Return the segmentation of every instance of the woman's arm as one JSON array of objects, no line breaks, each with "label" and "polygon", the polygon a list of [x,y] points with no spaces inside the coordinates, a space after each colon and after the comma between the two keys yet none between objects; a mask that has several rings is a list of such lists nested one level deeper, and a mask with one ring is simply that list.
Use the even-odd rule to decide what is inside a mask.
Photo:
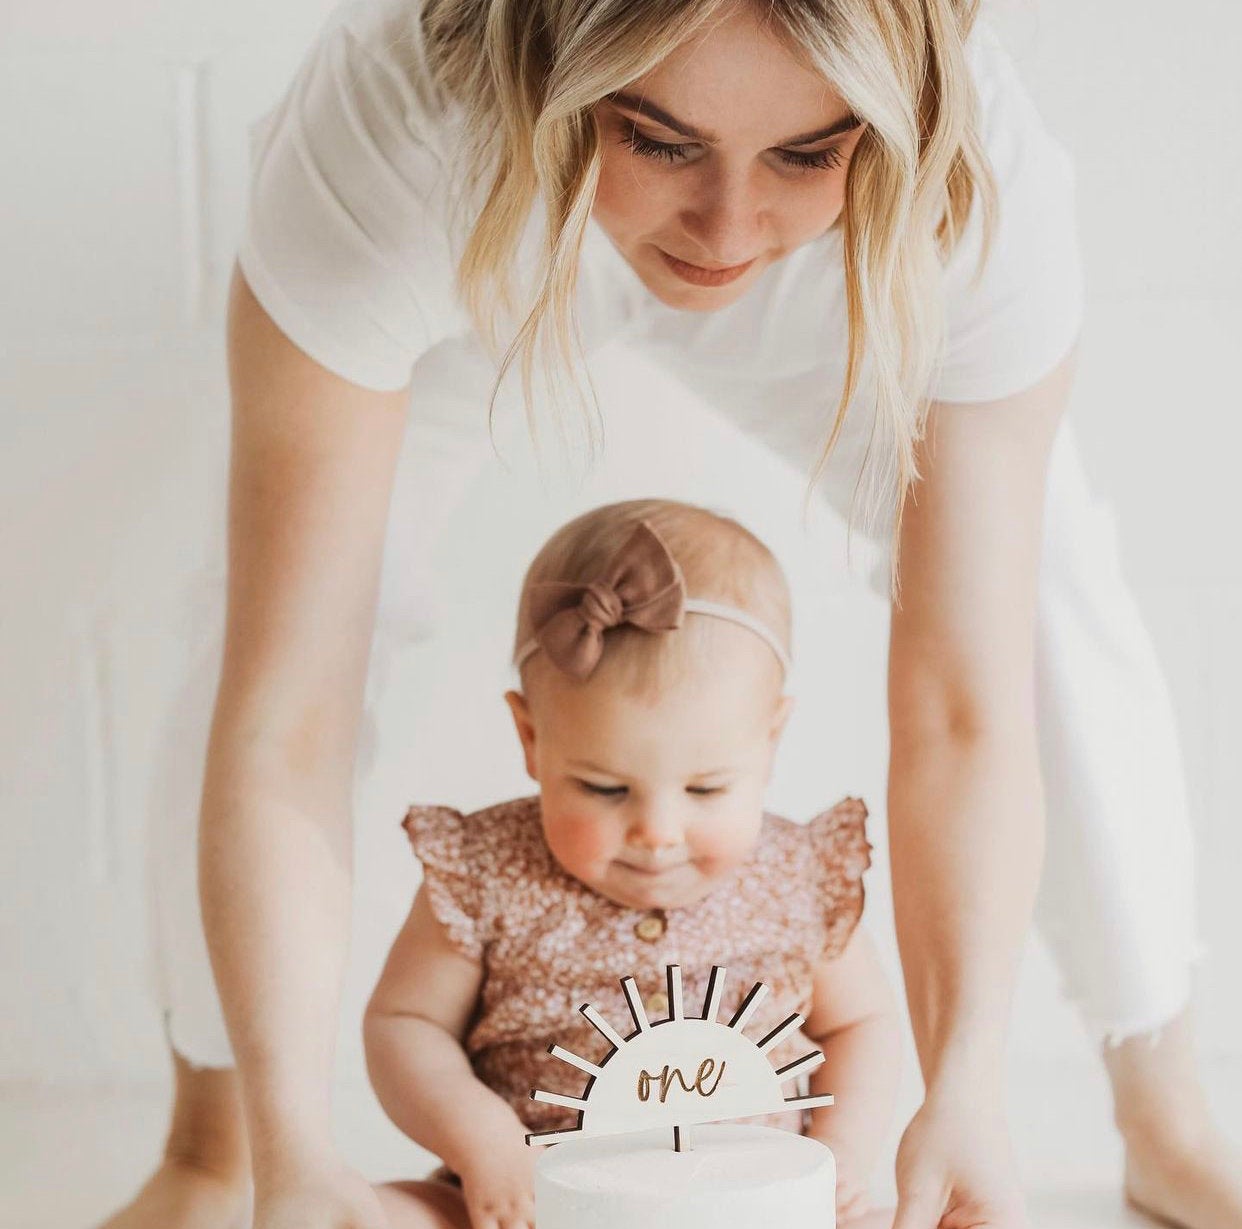
[{"label": "woman's arm", "polygon": [[236,272],[233,280],[228,333],[233,423],[229,504],[227,625],[224,658],[208,753],[202,807],[200,878],[206,934],[244,1092],[260,1213],[268,1184],[297,1187],[296,1173],[328,1173],[334,1155],[329,1117],[329,1088],[350,905],[352,775],[392,479],[403,430],[407,394],[367,392],[324,370],[285,339]]},{"label": "woman's arm", "polygon": [[[893,607],[889,671],[891,750],[888,805],[895,913],[911,1019],[927,1091],[924,1111],[946,1106],[948,1115],[1001,1118],[1005,1042],[1018,953],[1029,924],[1042,856],[1043,804],[1035,731],[1033,661],[1035,600],[1042,539],[1045,476],[1050,446],[1070,391],[1074,353],[1027,392],[986,404],[935,404],[920,459],[923,477],[907,499],[900,545],[901,598]],[[898,1222],[931,1226],[939,1217]]]},{"label": "woman's arm", "polygon": [[867,1193],[893,1111],[901,1064],[902,1030],[895,998],[870,935],[858,928],[840,955],[817,966],[813,981],[813,998],[803,1031],[823,1049],[826,1061],[810,1075],[810,1092],[832,1094],[836,1100],[832,1107],[813,1110],[808,1134],[832,1148],[837,1164],[837,1218],[850,1219],[865,1210]]}]

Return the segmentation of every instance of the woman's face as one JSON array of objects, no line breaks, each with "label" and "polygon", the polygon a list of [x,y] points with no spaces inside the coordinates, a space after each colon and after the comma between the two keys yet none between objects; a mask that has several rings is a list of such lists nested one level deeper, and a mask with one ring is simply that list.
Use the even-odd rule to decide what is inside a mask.
[{"label": "woman's face", "polygon": [[602,137],[603,161],[593,215],[653,294],[673,308],[715,311],[742,297],[765,267],[828,230],[841,214],[847,165],[863,129],[833,88],[797,60],[756,18],[749,5],[741,5],[702,37],[690,39],[652,71],[597,105],[596,116]]}]

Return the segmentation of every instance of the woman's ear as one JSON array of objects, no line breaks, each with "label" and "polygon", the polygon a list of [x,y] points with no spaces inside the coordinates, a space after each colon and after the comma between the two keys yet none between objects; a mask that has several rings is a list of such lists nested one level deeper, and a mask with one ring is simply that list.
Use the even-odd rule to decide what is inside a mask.
[{"label": "woman's ear", "polygon": [[531,779],[537,782],[539,779],[536,766],[535,750],[536,738],[535,727],[526,698],[518,691],[508,690],[504,697],[512,716],[517,733],[523,748],[526,770]]}]

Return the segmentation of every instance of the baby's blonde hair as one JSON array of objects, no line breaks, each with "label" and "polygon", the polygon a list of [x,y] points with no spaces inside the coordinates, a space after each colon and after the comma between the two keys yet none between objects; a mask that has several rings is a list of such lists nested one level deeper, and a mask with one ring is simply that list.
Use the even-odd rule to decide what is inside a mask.
[{"label": "baby's blonde hair", "polygon": [[[941,269],[960,240],[972,209],[981,212],[983,235],[978,268],[987,259],[997,194],[979,130],[977,98],[965,51],[980,0],[747,0],[780,39],[836,89],[866,126],[849,164],[841,220],[849,338],[844,383],[833,410],[825,387],[824,444],[811,483],[819,476],[836,444],[854,393],[862,389],[872,418],[870,444],[854,491],[865,531],[893,538],[891,587],[897,594],[897,542],[906,493],[918,477],[917,457],[945,339]],[[497,316],[519,305],[526,318],[514,338],[504,338],[501,376],[515,362],[520,370],[533,432],[536,370],[547,380],[553,405],[564,404],[566,390],[587,406],[574,306],[579,256],[600,173],[603,142],[593,114],[596,103],[655,68],[670,52],[736,8],[736,0],[423,0],[418,31],[437,84],[465,112],[466,132],[459,164],[464,178],[470,231],[458,271],[460,292],[484,339],[497,346]],[[548,215],[543,260],[534,286],[515,287],[516,255],[532,206],[541,198]]]},{"label": "baby's blonde hair", "polygon": [[[550,537],[529,565],[521,590],[514,646],[515,656],[536,632],[530,616],[530,591],[535,584],[552,581],[586,584],[597,579],[643,520],[657,533],[683,572],[687,595],[736,607],[767,624],[789,654],[792,630],[790,594],[784,572],[769,548],[736,520],[701,507],[665,499],[638,499],[598,507],[565,524]],[[696,663],[721,662],[725,638],[738,635],[736,625],[710,616],[687,614],[681,628],[671,633],[652,633],[624,625],[607,631],[600,667],[614,683],[631,693],[651,697],[678,683]],[[524,662],[520,673],[525,688],[537,672],[557,669],[538,651]],[[759,651],[770,656],[779,677],[777,658],[759,637],[744,631]]]}]

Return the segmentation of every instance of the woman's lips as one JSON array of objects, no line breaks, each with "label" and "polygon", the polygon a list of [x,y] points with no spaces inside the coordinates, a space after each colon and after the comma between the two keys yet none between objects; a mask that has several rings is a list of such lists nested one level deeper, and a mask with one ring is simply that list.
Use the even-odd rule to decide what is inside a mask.
[{"label": "woman's lips", "polygon": [[710,269],[689,263],[669,254],[662,249],[657,249],[672,272],[685,281],[695,285],[713,287],[725,285],[735,280],[747,271],[754,262],[753,258],[749,261],[740,264],[717,269]]}]

